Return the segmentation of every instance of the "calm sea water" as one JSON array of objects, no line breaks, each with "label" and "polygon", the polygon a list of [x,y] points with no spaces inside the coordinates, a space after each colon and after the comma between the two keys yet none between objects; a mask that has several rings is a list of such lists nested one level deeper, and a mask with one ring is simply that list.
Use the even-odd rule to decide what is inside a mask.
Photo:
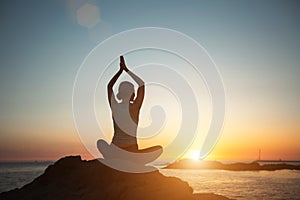
[{"label": "calm sea water", "polygon": [[32,181],[37,177],[42,174],[47,167],[47,166],[51,164],[51,162],[0,162],[0,193],[6,191],[21,187],[26,184]]},{"label": "calm sea water", "polygon": [[174,176],[188,182],[190,186],[194,189],[194,193],[213,193],[223,195],[237,200],[256,199],[279,199],[300,199],[300,171],[292,170],[264,171],[240,171],[210,170],[193,170],[171,169],[164,169],[160,172],[167,176]]},{"label": "calm sea water", "polygon": [[[254,172],[248,171],[242,171],[238,172],[221,170],[193,170],[171,169],[161,169],[161,173],[167,176],[174,176],[188,182],[191,187],[193,188],[195,193],[214,193],[237,199],[300,199],[300,171],[290,170],[266,171],[258,171]],[[0,163],[0,192],[7,191],[15,188],[19,188],[28,183],[43,173],[46,168],[51,162],[21,162],[16,163]]]}]

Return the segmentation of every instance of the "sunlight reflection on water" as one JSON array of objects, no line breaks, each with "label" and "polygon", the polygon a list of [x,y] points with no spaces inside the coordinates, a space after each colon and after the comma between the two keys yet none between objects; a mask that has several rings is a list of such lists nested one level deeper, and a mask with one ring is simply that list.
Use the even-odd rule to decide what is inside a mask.
[{"label": "sunlight reflection on water", "polygon": [[167,176],[174,176],[188,182],[190,186],[194,189],[194,193],[213,193],[222,195],[236,199],[300,199],[300,171],[292,170],[264,171],[238,171],[212,170],[193,170],[171,169],[162,169],[160,172]]}]

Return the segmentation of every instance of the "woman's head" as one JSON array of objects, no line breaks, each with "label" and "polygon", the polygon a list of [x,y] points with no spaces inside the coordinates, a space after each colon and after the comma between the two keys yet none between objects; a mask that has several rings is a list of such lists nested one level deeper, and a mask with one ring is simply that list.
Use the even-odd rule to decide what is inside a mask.
[{"label": "woman's head", "polygon": [[135,94],[134,91],[134,85],[131,83],[127,81],[123,81],[125,82],[121,82],[119,86],[119,90],[117,96],[118,99],[124,101],[133,101],[134,99]]}]

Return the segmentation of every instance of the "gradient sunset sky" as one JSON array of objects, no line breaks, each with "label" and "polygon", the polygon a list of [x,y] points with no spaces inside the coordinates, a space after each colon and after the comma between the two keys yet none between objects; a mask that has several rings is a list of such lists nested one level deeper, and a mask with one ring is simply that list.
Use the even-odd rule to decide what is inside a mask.
[{"label": "gradient sunset sky", "polygon": [[[263,159],[277,159],[300,160],[300,41],[300,3],[296,1],[237,1],[198,1],[194,0],[184,1],[121,1],[115,4],[111,1],[75,0],[27,1],[5,0],[0,2],[0,84],[0,160],[54,160],[63,156],[80,154],[84,158],[91,158],[79,138],[74,125],[72,113],[72,90],[77,70],[89,52],[100,42],[112,35],[129,29],[141,27],[163,27],[176,30],[188,35],[204,46],[218,65],[226,89],[227,109],[223,132],[219,141],[207,159],[226,160],[252,160],[257,159],[259,149],[261,149]],[[99,20],[86,19],[85,13],[78,17],[78,10],[87,4],[92,5],[99,9]],[[201,141],[196,140],[191,148],[191,153],[201,149]]]}]

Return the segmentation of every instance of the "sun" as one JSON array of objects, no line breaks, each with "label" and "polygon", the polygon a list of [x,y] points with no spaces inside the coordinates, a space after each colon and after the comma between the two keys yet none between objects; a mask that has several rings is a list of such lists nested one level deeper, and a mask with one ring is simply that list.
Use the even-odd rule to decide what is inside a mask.
[{"label": "sun", "polygon": [[200,158],[200,150],[192,150],[190,156],[191,159],[195,160],[199,160]]}]

